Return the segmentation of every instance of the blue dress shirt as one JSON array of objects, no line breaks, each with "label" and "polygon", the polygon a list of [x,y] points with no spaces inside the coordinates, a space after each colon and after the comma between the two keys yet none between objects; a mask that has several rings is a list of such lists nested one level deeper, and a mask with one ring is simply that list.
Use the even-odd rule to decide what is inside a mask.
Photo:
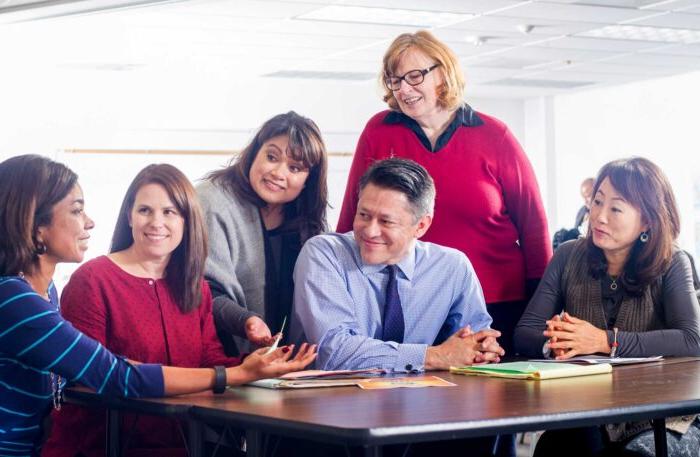
[{"label": "blue dress shirt", "polygon": [[374,265],[364,264],[352,232],[342,234],[325,234],[316,236],[305,243],[295,266],[294,277],[295,286],[293,315],[290,332],[292,342],[308,341],[319,345],[316,367],[327,370],[372,368],[376,367],[394,371],[423,371],[427,347],[440,343],[467,324],[475,332],[488,327],[492,320],[487,312],[481,287],[471,264],[465,255],[458,250],[416,240],[415,247],[398,264],[398,285],[405,323],[404,343],[382,341],[382,319],[386,287],[389,276],[384,264]]}]

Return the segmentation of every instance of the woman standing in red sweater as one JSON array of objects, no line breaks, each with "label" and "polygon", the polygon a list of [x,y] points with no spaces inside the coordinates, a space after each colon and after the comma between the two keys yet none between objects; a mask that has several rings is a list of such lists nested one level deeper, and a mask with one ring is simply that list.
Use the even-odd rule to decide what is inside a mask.
[{"label": "woman standing in red sweater", "polygon": [[391,109],[377,114],[370,119],[360,137],[354,157],[339,220],[338,232],[351,230],[357,203],[359,178],[374,161],[393,156],[409,158],[424,166],[434,179],[437,193],[434,222],[422,239],[458,249],[469,257],[481,282],[493,327],[503,333],[499,341],[508,354],[513,355],[512,337],[514,329],[552,254],[545,214],[534,172],[524,152],[504,123],[492,117],[475,111],[463,101],[464,79],[457,58],[449,48],[427,31],[403,34],[396,38],[384,55],[382,79],[385,89],[384,100]]},{"label": "woman standing in red sweater", "polygon": [[[130,186],[123,201],[112,240],[111,253],[86,262],[72,276],[62,293],[62,314],[74,326],[112,351],[133,360],[186,367],[238,366],[240,359],[226,357],[214,327],[211,292],[203,277],[207,249],[206,233],[200,208],[192,185],[177,168],[167,164],[149,165],[138,174]],[[105,447],[104,412],[65,404],[62,410],[53,414],[54,423],[50,437],[44,448],[43,456],[103,456]],[[168,419],[124,414],[121,430],[130,433],[128,455],[170,456],[186,454],[178,422]]]}]

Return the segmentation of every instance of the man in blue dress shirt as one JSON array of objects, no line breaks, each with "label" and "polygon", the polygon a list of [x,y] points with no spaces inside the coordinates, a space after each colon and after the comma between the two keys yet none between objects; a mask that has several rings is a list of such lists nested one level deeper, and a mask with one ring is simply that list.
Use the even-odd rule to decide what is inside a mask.
[{"label": "man in blue dress shirt", "polygon": [[397,372],[440,370],[487,361],[496,362],[504,353],[496,339],[501,333],[488,328],[492,320],[487,312],[481,288],[471,264],[465,255],[457,250],[418,240],[431,226],[435,196],[434,181],[423,167],[410,160],[394,158],[376,162],[361,179],[359,200],[352,231],[345,234],[323,234],[308,240],[301,251],[294,271],[295,293],[291,333],[292,341],[307,341],[320,344],[316,366],[322,369],[354,369],[378,367]]}]

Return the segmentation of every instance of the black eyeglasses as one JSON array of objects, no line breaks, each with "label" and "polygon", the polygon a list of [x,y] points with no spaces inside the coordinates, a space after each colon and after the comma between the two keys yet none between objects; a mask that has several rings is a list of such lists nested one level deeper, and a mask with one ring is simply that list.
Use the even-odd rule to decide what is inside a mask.
[{"label": "black eyeglasses", "polygon": [[396,91],[400,89],[401,81],[403,81],[412,86],[416,86],[420,84],[424,81],[425,76],[441,64],[437,63],[426,69],[418,69],[409,71],[402,76],[386,76],[384,79],[384,83],[389,90]]}]

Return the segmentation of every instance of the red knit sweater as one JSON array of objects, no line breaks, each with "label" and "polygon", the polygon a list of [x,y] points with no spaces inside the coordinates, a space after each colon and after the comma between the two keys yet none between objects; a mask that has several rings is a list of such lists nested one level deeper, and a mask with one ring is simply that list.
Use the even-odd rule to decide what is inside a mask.
[{"label": "red knit sweater", "polygon": [[495,118],[479,113],[483,125],[460,126],[445,146],[437,152],[431,152],[423,146],[415,133],[402,123],[387,124],[382,122],[389,112],[384,110],[371,118],[360,137],[354,157],[338,224],[339,233],[351,230],[357,203],[357,188],[360,177],[375,160],[396,156],[412,159],[425,167],[434,179],[437,190],[434,221],[422,240],[455,248],[465,253],[473,264],[482,286],[487,303],[525,299],[525,280],[541,278],[552,253],[544,209],[534,173],[525,153],[505,124]]},{"label": "red knit sweater", "polygon": [[[239,365],[239,359],[226,357],[214,327],[210,289],[204,280],[202,299],[198,308],[186,314],[181,312],[174,301],[164,280],[154,280],[132,276],[103,255],[86,263],[72,275],[62,294],[61,309],[62,315],[77,328],[115,353],[137,361],[192,368],[219,365]],[[54,411],[52,417],[54,422],[48,442],[44,445],[43,456],[73,456],[80,451],[88,457],[104,456],[105,444],[105,410],[86,409],[67,404],[58,412]],[[126,455],[185,455],[182,438],[175,421],[156,417],[140,416]],[[121,430],[124,435],[131,429],[135,415],[124,415]]]}]

